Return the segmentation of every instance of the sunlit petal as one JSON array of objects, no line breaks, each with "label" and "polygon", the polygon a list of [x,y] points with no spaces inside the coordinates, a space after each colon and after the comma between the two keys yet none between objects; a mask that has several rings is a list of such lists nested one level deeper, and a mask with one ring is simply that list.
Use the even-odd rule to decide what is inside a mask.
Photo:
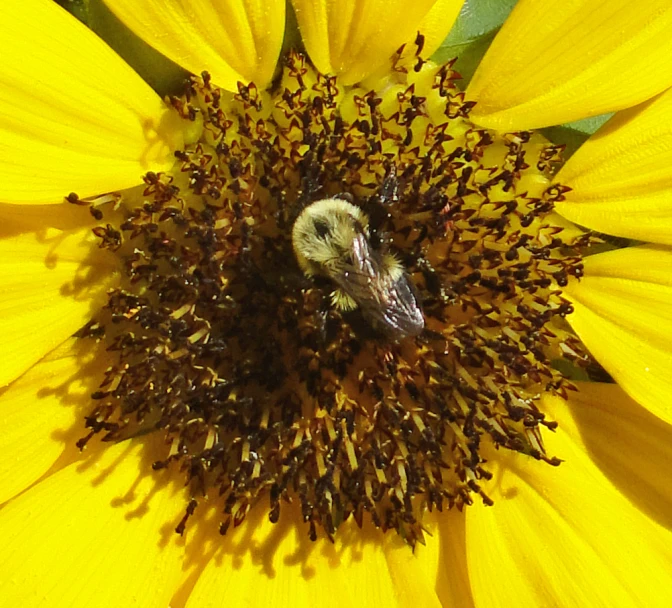
[{"label": "sunlit petal", "polygon": [[[202,570],[187,603],[187,608],[221,607],[225,602],[237,606],[255,605],[264,606],[285,606],[289,597],[293,606],[318,606],[327,608],[347,606],[407,606],[409,597],[416,597],[422,606],[439,606],[433,582],[438,562],[437,538],[427,537],[427,546],[417,546],[416,555],[400,539],[366,527],[361,531],[352,521],[340,527],[334,544],[324,538],[314,542],[309,540],[306,527],[288,506],[277,524],[270,524],[263,509],[254,509],[239,528],[231,529],[224,538],[216,537],[217,546],[213,548],[195,534],[187,546],[187,565],[210,551],[211,558],[204,564],[198,564],[197,569]],[[400,576],[410,585],[405,592],[400,591],[395,576]]]},{"label": "sunlit petal", "polygon": [[669,34],[672,23],[672,6],[668,0],[653,0],[637,3],[626,0],[519,0],[479,66],[467,91],[467,98],[478,102],[471,115],[477,124],[502,131],[529,129],[559,124],[633,106],[659,93],[672,85],[672,38]]},{"label": "sunlit petal", "polygon": [[436,515],[440,543],[439,568],[435,587],[440,600],[444,607],[472,608],[475,606],[471,590],[467,561],[465,519],[465,513],[460,512],[455,508]]},{"label": "sunlit petal", "polygon": [[42,204],[20,205],[5,203],[0,203],[0,239],[29,232],[34,233],[41,232],[45,234],[52,228],[64,231],[69,231],[87,228],[92,229],[98,224],[91,214],[88,206],[64,202],[58,204]]},{"label": "sunlit petal", "polygon": [[67,449],[76,454],[75,441],[84,434],[83,418],[90,404],[90,395],[96,388],[92,381],[94,377],[99,378],[106,360],[99,351],[71,338],[32,367],[22,376],[5,389],[0,389],[0,417],[2,421],[2,430],[0,434],[0,452],[8,457],[0,459],[0,503],[6,501],[25,489],[42,476]]},{"label": "sunlit petal", "polygon": [[0,39],[4,51],[0,71],[0,202],[62,203],[64,196],[75,191],[81,198],[138,184],[146,170],[167,170],[174,162],[173,151],[181,145],[181,133],[177,117],[135,72],[89,30],[51,0],[4,0],[0,27]]},{"label": "sunlit petal", "polygon": [[672,600],[672,533],[640,511],[617,489],[595,464],[580,437],[580,432],[566,409],[558,408],[560,427],[556,433],[547,432],[544,436],[548,452],[564,460],[557,469],[526,456],[493,451],[490,461],[495,477],[486,489],[495,502],[491,508],[478,504],[467,509],[467,547],[470,579],[477,606],[557,607],[596,606],[667,606]]},{"label": "sunlit petal", "polygon": [[285,0],[147,0],[143,2],[132,0],[104,0],[110,9],[132,30],[149,44],[172,60],[193,73],[199,74],[206,69],[218,85],[232,91],[236,91],[238,82],[248,83],[252,81],[259,87],[267,86],[273,75],[282,44],[285,21]]},{"label": "sunlit petal", "polygon": [[78,606],[112,607],[143,606],[167,606],[179,580],[183,557],[182,542],[172,529],[184,508],[184,494],[153,479],[150,465],[152,456],[145,440],[144,445],[126,442],[107,448],[89,462],[76,462],[52,475],[6,505],[0,512],[0,533],[3,539],[3,549],[0,553],[0,595],[4,604],[10,606],[47,606],[56,608]]},{"label": "sunlit petal", "polygon": [[441,608],[442,604],[440,596],[437,592],[440,582],[446,575],[443,564],[440,560],[443,547],[438,527],[434,522],[439,520],[437,516],[427,517],[424,524],[430,531],[424,535],[423,543],[417,543],[413,550],[398,536],[394,533],[388,534],[386,538],[382,538],[389,574],[397,596],[396,605],[400,607],[416,605],[431,608]]},{"label": "sunlit petal", "polygon": [[653,415],[630,398],[618,385],[584,382],[578,383],[579,391],[571,394],[568,401],[546,397],[543,406],[555,417],[567,408],[574,419],[582,441],[591,458],[617,488],[623,494],[642,511],[668,528],[672,530],[672,469],[669,465],[672,460],[672,426]]},{"label": "sunlit petal", "polygon": [[429,57],[437,50],[452,28],[457,18],[464,3],[464,0],[436,0],[433,6],[425,16],[418,27],[418,29],[424,37],[424,45],[422,51],[422,57]]},{"label": "sunlit petal", "polygon": [[0,282],[3,286],[0,301],[0,332],[3,337],[4,354],[0,371],[0,386],[4,386],[16,378],[84,325],[104,302],[106,291],[117,278],[115,259],[105,251],[98,249],[89,228],[65,232],[54,229],[33,233],[25,233],[0,239]]},{"label": "sunlit petal", "polygon": [[579,281],[572,281],[562,292],[573,301],[574,311],[567,319],[591,353],[617,381],[631,397],[655,414],[668,422],[672,421],[672,323],[672,250],[663,247],[643,246],[616,250],[585,258],[585,276]]},{"label": "sunlit petal", "polygon": [[672,89],[639,106],[618,113],[577,150],[556,176],[557,181],[573,189],[567,193],[567,201],[558,203],[555,208],[565,217],[583,226],[611,234],[642,240],[672,245]]},{"label": "sunlit petal", "polygon": [[[338,3],[327,0],[292,0],[303,39],[311,59],[320,72],[339,75],[339,81],[344,84],[351,84],[359,81],[373,72],[383,63],[403,44],[414,40],[420,25],[434,4],[434,0],[418,0],[410,4],[404,0],[344,0]],[[435,42],[436,32],[432,36],[431,45]]]}]

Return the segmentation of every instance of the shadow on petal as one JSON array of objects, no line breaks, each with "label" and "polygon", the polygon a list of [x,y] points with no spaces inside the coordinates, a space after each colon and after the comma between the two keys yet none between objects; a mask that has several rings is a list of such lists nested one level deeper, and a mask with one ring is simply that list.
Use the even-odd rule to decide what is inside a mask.
[{"label": "shadow on petal", "polygon": [[575,420],[581,438],[593,461],[619,490],[624,495],[638,508],[665,527],[672,530],[672,452],[672,426],[658,418],[633,400],[616,384],[579,383],[580,390],[566,404]]}]

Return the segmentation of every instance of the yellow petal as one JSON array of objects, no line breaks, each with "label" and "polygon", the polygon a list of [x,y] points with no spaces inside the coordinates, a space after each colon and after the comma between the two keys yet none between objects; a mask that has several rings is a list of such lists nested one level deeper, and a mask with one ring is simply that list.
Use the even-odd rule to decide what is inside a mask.
[{"label": "yellow petal", "polygon": [[577,150],[556,176],[557,181],[573,189],[566,195],[567,201],[556,204],[556,210],[568,219],[586,227],[611,234],[672,245],[672,140],[672,89],[639,106],[618,113]]},{"label": "yellow petal", "polygon": [[555,409],[550,411],[553,416],[558,408],[568,408],[580,432],[581,439],[594,462],[618,489],[622,493],[643,512],[666,527],[672,530],[672,469],[669,465],[672,461],[672,426],[656,417],[634,401],[616,384],[578,383],[579,392],[570,394],[569,402],[554,399]]},{"label": "yellow petal", "polygon": [[424,45],[422,51],[422,57],[430,57],[440,46],[446,38],[453,26],[457,18],[464,3],[464,0],[436,0],[429,12],[425,16],[418,27],[418,29],[424,37]]},{"label": "yellow petal", "polygon": [[389,574],[396,596],[396,606],[402,607],[411,606],[420,606],[430,608],[441,608],[443,604],[438,593],[442,578],[446,576],[445,565],[440,562],[442,548],[439,529],[435,522],[439,520],[442,514],[436,514],[426,518],[423,525],[430,530],[424,537],[424,544],[418,543],[413,551],[393,532],[387,532],[387,538],[383,539],[383,549],[386,557]]},{"label": "yellow petal", "polygon": [[672,422],[672,309],[672,250],[654,245],[622,249],[599,254],[585,258],[585,277],[579,281],[572,281],[562,292],[573,302],[574,312],[567,317],[571,325],[591,353],[633,399],[667,422]]},{"label": "yellow petal", "polygon": [[98,249],[96,240],[88,228],[67,232],[54,229],[37,233],[27,233],[0,239],[0,330],[3,352],[0,374],[0,386],[7,385],[85,324],[104,302],[106,290],[117,279],[115,259],[105,251]]},{"label": "yellow petal", "polygon": [[32,367],[22,376],[5,389],[0,389],[0,452],[6,456],[0,460],[0,504],[24,490],[48,471],[64,452],[76,453],[75,443],[85,432],[83,421],[91,406],[90,394],[95,391],[106,360],[98,350],[80,340],[70,339]]},{"label": "yellow petal", "polygon": [[478,504],[467,509],[466,521],[469,573],[476,606],[515,606],[521,608],[547,606],[572,608],[594,606],[616,607],[667,606],[672,602],[672,532],[650,519],[621,494],[595,464],[581,440],[580,432],[561,402],[556,409],[560,427],[556,433],[546,432],[544,438],[548,452],[565,460],[559,467],[552,467],[529,457],[493,450],[489,464],[495,476],[485,488],[496,503],[491,508]]},{"label": "yellow petal", "polygon": [[409,606],[409,599],[415,595],[418,606],[440,606],[435,594],[433,580],[438,561],[437,539],[428,535],[426,547],[416,547],[416,555],[391,533],[384,534],[367,526],[362,531],[351,521],[342,525],[336,535],[335,545],[323,537],[312,543],[307,536],[308,529],[292,507],[284,506],[279,524],[271,524],[266,514],[266,505],[261,505],[249,514],[247,520],[238,528],[229,530],[225,537],[214,536],[215,547],[195,535],[187,545],[186,563],[202,561],[204,555],[213,555],[202,569],[187,603],[187,608],[219,608],[223,606],[256,606],[341,608],[345,606]]},{"label": "yellow petal", "polygon": [[53,228],[66,231],[95,227],[98,223],[91,214],[88,206],[63,202],[59,204],[48,204],[42,205],[36,204],[26,205],[6,204],[0,203],[0,239],[28,232],[34,233],[47,231]]},{"label": "yellow petal", "polygon": [[474,602],[469,581],[466,544],[465,513],[453,509],[437,514],[436,519],[439,531],[440,548],[439,559],[439,571],[436,581],[437,593],[444,607],[474,608]]},{"label": "yellow petal", "polygon": [[260,88],[266,87],[272,78],[283,40],[285,20],[285,0],[203,0],[196,2],[192,0],[148,0],[141,2],[134,0],[104,0],[110,9],[136,34],[164,55],[193,73],[198,74],[207,69],[216,84],[231,91],[237,91],[237,82],[253,82]]},{"label": "yellow petal", "polygon": [[[343,83],[352,84],[365,78],[391,57],[402,44],[413,41],[422,22],[434,4],[434,0],[420,0],[410,3],[405,0],[344,0],[337,2],[326,0],[292,0],[302,37],[312,61],[321,72],[339,75]],[[432,34],[432,45],[436,35]]]},{"label": "yellow petal", "polygon": [[0,34],[5,50],[0,69],[0,202],[62,203],[64,196],[74,191],[82,198],[139,184],[143,173],[151,169],[157,171],[169,168],[174,162],[173,151],[181,145],[180,121],[172,111],[167,111],[161,99],[115,54],[89,30],[51,0],[4,0]]},{"label": "yellow petal", "polygon": [[467,98],[478,103],[470,115],[477,124],[502,131],[520,130],[554,125],[633,106],[659,93],[672,85],[672,38],[669,34],[672,24],[672,4],[667,0],[649,0],[643,3],[624,0],[520,0],[496,37],[481,63],[467,91]]},{"label": "yellow petal", "polygon": [[184,494],[156,481],[162,477],[151,472],[151,456],[138,444],[124,442],[107,448],[91,462],[75,463],[52,475],[6,505],[0,513],[0,533],[3,539],[3,549],[0,553],[0,595],[4,606],[47,606],[54,608],[81,606],[121,608],[131,606],[166,607],[179,580],[183,556],[182,541],[171,529],[184,511]]}]

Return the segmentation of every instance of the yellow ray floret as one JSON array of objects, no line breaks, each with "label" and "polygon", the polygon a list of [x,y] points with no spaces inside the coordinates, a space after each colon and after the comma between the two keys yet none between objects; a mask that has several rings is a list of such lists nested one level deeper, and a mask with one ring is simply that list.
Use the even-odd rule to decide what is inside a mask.
[{"label": "yellow ray floret", "polygon": [[567,201],[556,204],[556,210],[568,219],[590,228],[611,234],[647,241],[672,245],[672,89],[636,107],[618,113],[587,141],[580,148],[567,162],[556,177],[559,182],[573,189],[566,195]]},{"label": "yellow ray floret", "polygon": [[630,396],[652,412],[668,422],[672,422],[672,330],[672,249],[657,246],[643,246],[616,250],[588,257],[585,261],[585,276],[578,282],[571,282],[562,293],[573,302],[574,311],[567,319],[588,349]]},{"label": "yellow ray floret", "polygon": [[81,198],[135,185],[147,170],[164,170],[173,165],[172,151],[181,146],[182,136],[177,119],[142,79],[87,28],[50,0],[6,0],[3,4],[3,17],[0,21],[0,37],[6,50],[0,68],[0,202],[60,203],[67,194],[75,190]]},{"label": "yellow ray floret", "polygon": [[633,106],[659,93],[672,84],[672,38],[669,34],[672,24],[672,4],[667,0],[650,0],[638,3],[626,0],[520,0],[507,20],[481,63],[467,91],[467,97],[478,103],[470,116],[478,125],[504,131],[544,127]]},{"label": "yellow ray floret", "polygon": [[470,579],[477,606],[516,606],[521,608],[595,606],[667,606],[671,600],[669,548],[672,532],[645,516],[616,488],[595,463],[583,440],[581,429],[568,413],[565,400],[546,395],[543,408],[560,423],[557,432],[543,435],[549,453],[561,455],[563,462],[551,471],[523,455],[497,453],[490,462],[499,462],[492,483],[495,506],[491,508],[475,505],[466,510],[467,552]]},{"label": "yellow ray floret", "polygon": [[[437,3],[433,0],[420,0],[410,3],[404,0],[346,0],[339,2],[324,0],[292,0],[303,39],[312,61],[321,72],[339,75],[341,83],[348,84],[358,82],[373,72],[393,54],[400,45],[413,42],[425,17],[432,47],[437,47],[437,39],[445,37],[451,26],[463,0],[443,0]],[[445,20],[441,20],[436,13],[428,14],[436,3],[438,11],[445,11]]]},{"label": "yellow ray floret", "polygon": [[82,434],[81,420],[90,402],[90,396],[97,386],[90,381],[93,367],[102,373],[106,360],[101,352],[88,349],[72,337],[44,358],[8,387],[0,390],[0,416],[4,423],[0,435],[0,453],[13,455],[0,461],[0,504],[23,491],[47,472],[62,454],[67,451],[73,459],[80,455],[73,442]]},{"label": "yellow ray floret", "polygon": [[0,386],[4,386],[16,378],[84,325],[105,301],[106,290],[119,278],[115,271],[116,263],[109,253],[98,249],[89,227],[65,233],[54,229],[38,233],[27,233],[0,239],[0,283],[3,287],[0,302],[0,332],[3,337],[3,347],[8,356],[3,357],[3,364],[0,370]]},{"label": "yellow ray floret", "polygon": [[433,6],[423,19],[418,28],[424,37],[424,43],[422,51],[422,57],[429,57],[437,50],[452,28],[457,18],[464,3],[464,0],[436,0]]},{"label": "yellow ray floret", "polygon": [[465,519],[464,514],[454,509],[437,513],[436,518],[440,544],[440,557],[439,572],[436,582],[436,591],[441,601],[443,606],[458,606],[462,608],[474,608],[475,604],[469,579],[467,560]]},{"label": "yellow ray floret", "polygon": [[[439,562],[439,546],[437,536],[428,537],[426,546],[418,546],[413,554],[398,537],[377,535],[367,524],[362,531],[351,521],[345,523],[334,544],[325,538],[313,542],[300,532],[302,524],[298,512],[289,513],[288,507],[285,519],[277,524],[271,524],[260,509],[253,509],[245,522],[238,528],[230,530],[225,539],[218,539],[224,550],[205,563],[185,608],[219,608],[226,603],[235,606],[290,606],[298,608],[341,608],[345,606],[388,606],[392,608],[408,606],[407,598],[414,597],[422,607],[440,608],[434,588]],[[409,586],[402,592],[396,577],[403,567],[406,571],[403,577]],[[189,545],[187,549],[187,560],[191,550],[202,556],[202,548]],[[259,573],[262,562],[266,573]]]},{"label": "yellow ray floret", "polygon": [[149,44],[172,60],[195,74],[200,74],[204,69],[209,72],[216,84],[228,90],[236,91],[238,81],[247,84],[252,81],[260,88],[266,87],[272,78],[282,43],[285,23],[285,0],[214,0],[210,1],[178,0],[147,0],[143,2],[132,0],[104,0],[110,9],[132,30]]},{"label": "yellow ray floret", "polygon": [[146,440],[142,443],[126,442],[110,446],[88,463],[76,462],[50,476],[4,507],[0,516],[0,528],[4,543],[0,558],[3,575],[2,598],[3,605],[28,606],[43,605],[58,608],[73,606],[93,606],[97,608],[137,606],[167,606],[180,581],[183,562],[183,547],[167,523],[179,518],[182,506],[178,490],[155,479],[147,473],[147,461],[154,457]]},{"label": "yellow ray floret", "polygon": [[579,390],[567,403],[553,400],[553,406],[569,410],[581,432],[581,437],[592,458],[620,491],[642,511],[668,528],[672,530],[672,468],[666,465],[672,461],[672,426],[652,414],[629,397],[618,385],[589,382],[577,383]]}]

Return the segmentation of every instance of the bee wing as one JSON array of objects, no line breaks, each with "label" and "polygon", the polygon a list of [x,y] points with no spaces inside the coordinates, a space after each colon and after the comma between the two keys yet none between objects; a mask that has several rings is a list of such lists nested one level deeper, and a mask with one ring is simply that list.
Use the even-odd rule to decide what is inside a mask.
[{"label": "bee wing", "polygon": [[392,283],[388,289],[388,304],[385,308],[373,310],[368,313],[363,309],[365,315],[370,315],[374,323],[379,320],[378,315],[382,316],[382,328],[385,333],[394,337],[401,338],[407,336],[415,336],[420,334],[424,328],[425,323],[423,314],[418,302],[415,290],[407,276],[403,273],[398,279]]},{"label": "bee wing", "polygon": [[393,338],[418,335],[424,327],[424,318],[417,301],[416,295],[406,275],[393,276],[380,255],[372,250],[364,234],[358,234],[352,241],[350,255],[351,261],[345,262],[339,272],[335,272],[333,278],[340,288],[359,305],[365,318],[376,328]]},{"label": "bee wing", "polygon": [[365,300],[381,304],[384,294],[377,287],[384,276],[384,270],[382,266],[380,257],[372,251],[364,234],[358,234],[352,240],[349,247],[348,254],[338,258],[338,263],[331,268],[331,277],[339,286],[345,292],[361,306]]}]

